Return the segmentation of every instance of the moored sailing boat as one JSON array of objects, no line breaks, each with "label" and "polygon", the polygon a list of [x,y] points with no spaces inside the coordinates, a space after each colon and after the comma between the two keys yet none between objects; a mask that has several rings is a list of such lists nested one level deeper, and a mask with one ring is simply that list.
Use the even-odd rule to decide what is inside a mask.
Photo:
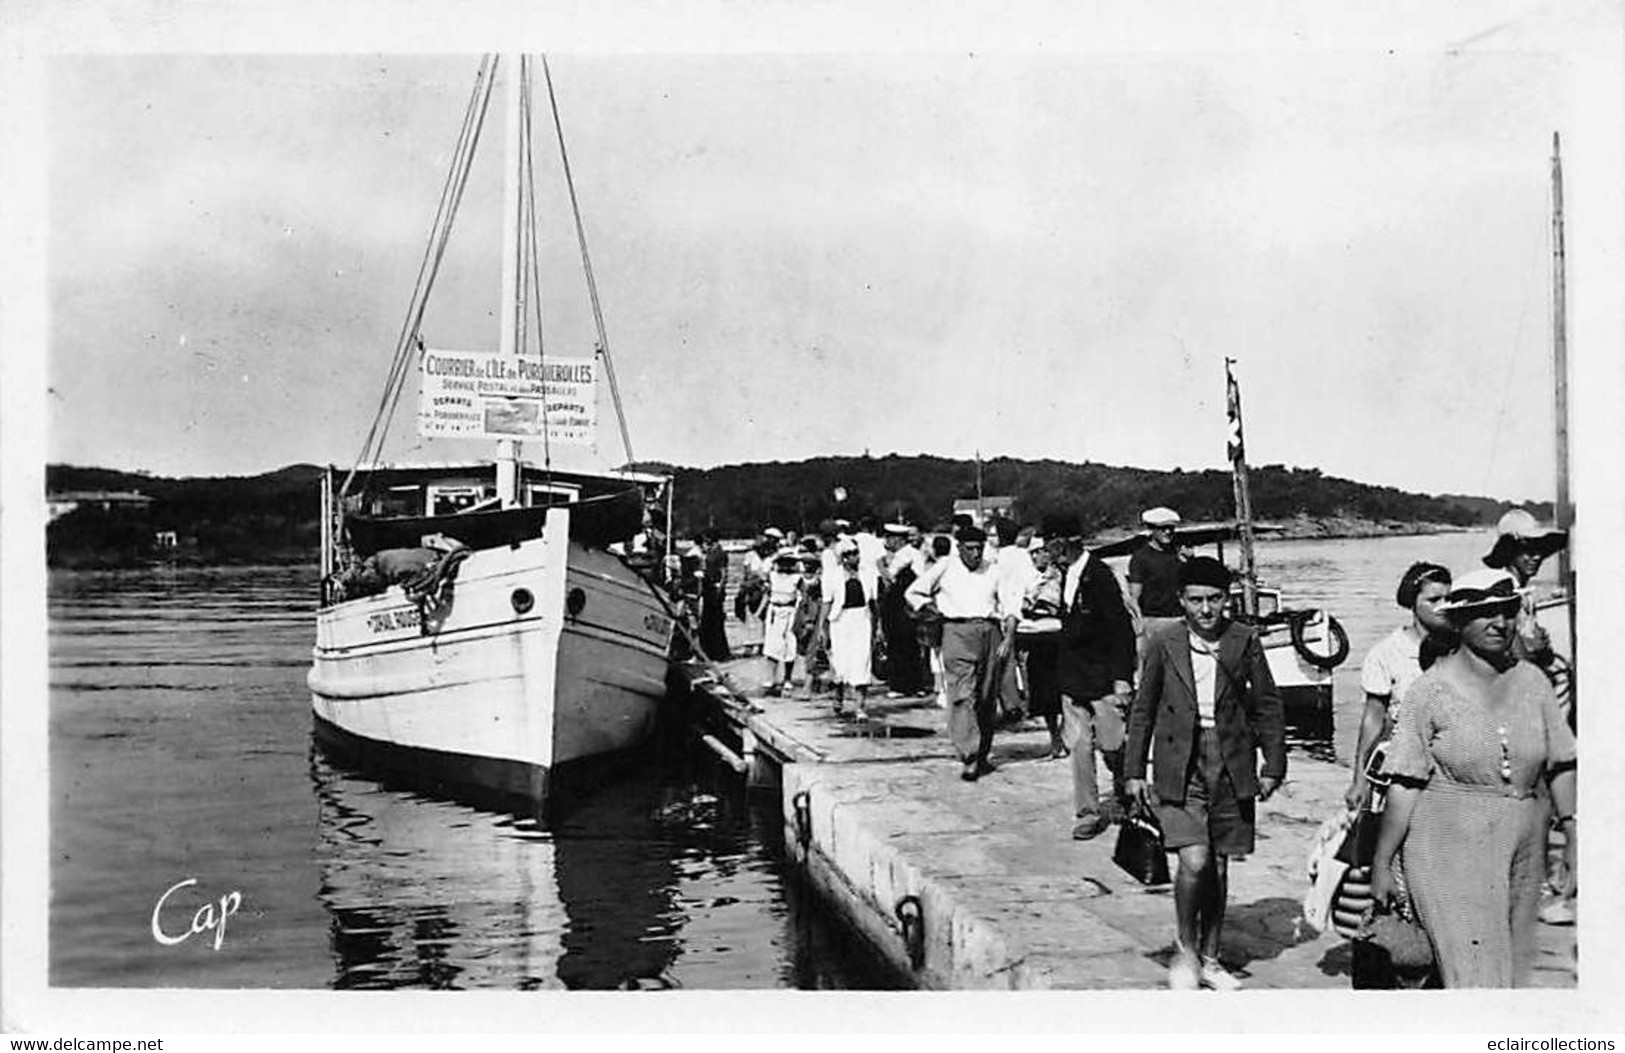
[{"label": "moored sailing boat", "polygon": [[[482,61],[383,399],[357,466],[340,481],[330,468],[323,486],[322,597],[309,684],[318,739],[328,748],[388,767],[426,788],[540,810],[566,783],[648,739],[665,689],[672,620],[663,602],[629,560],[608,551],[644,534],[648,513],[670,483],[664,476],[628,471],[559,471],[551,465],[553,444],[592,443],[600,369],[609,380],[629,461],[631,453],[579,213],[575,223],[598,335],[593,358],[564,359],[542,354],[530,140],[531,62],[520,58],[508,74],[510,163],[507,174],[500,352],[446,352],[426,349],[419,335],[425,307],[467,177],[500,64],[491,55]],[[383,464],[384,437],[406,381],[415,372],[421,376],[418,430],[423,437],[496,440],[495,459],[416,464]],[[576,200],[555,105],[561,161],[573,208]],[[522,458],[524,439],[542,443],[541,465]]]}]

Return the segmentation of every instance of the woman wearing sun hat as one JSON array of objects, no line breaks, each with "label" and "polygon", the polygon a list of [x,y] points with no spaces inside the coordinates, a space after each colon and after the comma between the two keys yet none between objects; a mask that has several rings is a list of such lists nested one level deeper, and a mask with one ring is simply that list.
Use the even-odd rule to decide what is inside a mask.
[{"label": "woman wearing sun hat", "polygon": [[[1545,559],[1566,547],[1568,542],[1568,532],[1542,527],[1532,515],[1523,509],[1513,509],[1502,516],[1497,525],[1497,541],[1483,560],[1485,566],[1509,572],[1524,591],[1522,604],[1518,616],[1515,653],[1549,672],[1553,666],[1554,656],[1550,636],[1537,619],[1536,599],[1532,584]],[[1558,698],[1572,730],[1576,722],[1569,707],[1569,692],[1563,691]]]},{"label": "woman wearing sun hat", "polygon": [[1429,935],[1445,987],[1512,987],[1526,984],[1534,961],[1536,918],[1544,869],[1544,834],[1549,803],[1535,788],[1542,779],[1550,784],[1550,800],[1567,835],[1566,851],[1572,858],[1575,842],[1575,743],[1545,675],[1512,655],[1512,642],[1522,593],[1513,577],[1504,571],[1478,570],[1457,579],[1439,610],[1447,614],[1460,644],[1419,678],[1405,698],[1384,771],[1392,780],[1372,870],[1371,897],[1380,905],[1395,898],[1394,859],[1401,850],[1405,880],[1420,923]]}]

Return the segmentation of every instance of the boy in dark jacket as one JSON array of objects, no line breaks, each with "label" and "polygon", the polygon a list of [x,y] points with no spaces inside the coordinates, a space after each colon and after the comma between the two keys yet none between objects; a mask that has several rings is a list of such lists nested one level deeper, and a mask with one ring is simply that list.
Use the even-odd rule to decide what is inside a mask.
[{"label": "boy in dark jacket", "polygon": [[[1283,708],[1260,642],[1253,628],[1230,621],[1226,613],[1230,571],[1216,559],[1201,557],[1187,561],[1180,570],[1180,601],[1186,617],[1149,629],[1139,683],[1129,717],[1124,763],[1126,791],[1161,820],[1166,848],[1179,854],[1174,891],[1179,938],[1167,981],[1171,988],[1232,990],[1241,983],[1219,963],[1220,937],[1227,896],[1228,857],[1250,855],[1254,846],[1255,799],[1268,800],[1284,778],[1286,767]],[[1146,782],[1146,755],[1153,742],[1153,780]],[[1258,750],[1263,752],[1263,768],[1258,770]]]}]

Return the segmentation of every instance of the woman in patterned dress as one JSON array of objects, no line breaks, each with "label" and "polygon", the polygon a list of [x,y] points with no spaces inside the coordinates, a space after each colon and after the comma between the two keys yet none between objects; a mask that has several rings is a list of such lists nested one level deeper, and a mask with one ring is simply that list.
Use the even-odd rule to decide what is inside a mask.
[{"label": "woman in patterned dress", "polygon": [[1405,880],[1420,923],[1429,935],[1445,987],[1510,987],[1526,985],[1533,963],[1537,911],[1545,868],[1543,839],[1549,804],[1535,788],[1542,779],[1550,783],[1550,799],[1565,830],[1570,867],[1575,844],[1575,743],[1545,675],[1510,654],[1521,599],[1514,579],[1500,571],[1474,571],[1455,582],[1440,610],[1447,613],[1461,643],[1420,678],[1406,696],[1384,770],[1392,779],[1372,871],[1372,899],[1383,905],[1396,893],[1392,861],[1401,850]]}]

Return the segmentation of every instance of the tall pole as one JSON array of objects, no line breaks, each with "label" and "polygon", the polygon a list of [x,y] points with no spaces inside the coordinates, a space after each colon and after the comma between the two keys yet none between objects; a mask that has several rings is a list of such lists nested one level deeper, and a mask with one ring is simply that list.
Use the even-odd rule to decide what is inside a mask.
[{"label": "tall pole", "polygon": [[[1566,265],[1563,208],[1563,187],[1559,133],[1553,133],[1552,180],[1553,323],[1556,461],[1557,478],[1554,516],[1557,529],[1568,530],[1572,527],[1573,515],[1569,486],[1568,371],[1566,321]],[[1575,602],[1575,578],[1569,546],[1559,550],[1559,573],[1561,585],[1566,592],[1572,665],[1577,651]]]},{"label": "tall pole", "polygon": [[[500,352],[506,360],[519,355],[517,337],[523,304],[520,287],[523,275],[520,257],[521,202],[522,184],[520,174],[523,152],[521,136],[523,123],[522,76],[525,60],[521,56],[507,59],[512,65],[507,74],[506,115],[506,160],[504,172],[503,245],[500,309]],[[521,505],[520,482],[521,445],[517,440],[503,439],[498,441],[496,476],[497,495],[504,508]]]},{"label": "tall pole", "polygon": [[978,527],[985,529],[986,523],[984,504],[982,470],[982,464],[979,449],[975,451],[976,465],[976,471],[975,475]]},{"label": "tall pole", "polygon": [[1234,360],[1227,357],[1225,361],[1227,392],[1227,409],[1229,430],[1228,453],[1232,466],[1233,489],[1239,529],[1242,564],[1243,604],[1245,613],[1251,616],[1257,615],[1257,586],[1253,527],[1246,459],[1239,387],[1231,370]]}]

